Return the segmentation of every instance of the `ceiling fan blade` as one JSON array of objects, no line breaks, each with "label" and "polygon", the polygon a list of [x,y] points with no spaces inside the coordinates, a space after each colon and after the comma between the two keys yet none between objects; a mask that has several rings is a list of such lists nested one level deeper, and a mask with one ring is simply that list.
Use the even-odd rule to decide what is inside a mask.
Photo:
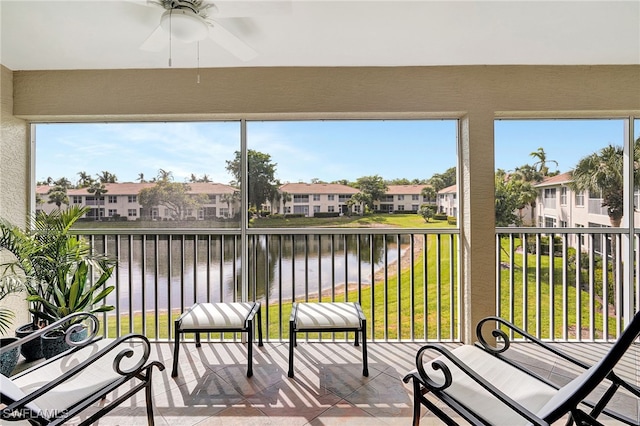
[{"label": "ceiling fan blade", "polygon": [[148,38],[144,41],[140,47],[141,50],[155,52],[161,51],[168,43],[168,35],[159,24]]},{"label": "ceiling fan blade", "polygon": [[244,61],[250,60],[254,58],[258,55],[257,51],[226,29],[216,21],[214,21],[209,31],[209,36],[212,40],[235,56]]},{"label": "ceiling fan blade", "polygon": [[249,17],[257,16],[290,14],[292,9],[292,0],[245,0],[241,1],[235,0],[214,0],[208,3],[214,5],[208,9],[208,16],[213,19],[218,18]]}]

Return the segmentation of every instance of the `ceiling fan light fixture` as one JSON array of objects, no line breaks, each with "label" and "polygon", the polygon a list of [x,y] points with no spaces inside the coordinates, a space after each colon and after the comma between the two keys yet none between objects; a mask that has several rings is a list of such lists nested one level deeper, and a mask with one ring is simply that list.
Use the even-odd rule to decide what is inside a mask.
[{"label": "ceiling fan light fixture", "polygon": [[172,36],[186,43],[189,43],[202,40],[207,37],[209,29],[207,22],[196,14],[189,10],[183,9],[174,9],[164,12],[161,18],[161,26],[165,31],[170,32]]}]

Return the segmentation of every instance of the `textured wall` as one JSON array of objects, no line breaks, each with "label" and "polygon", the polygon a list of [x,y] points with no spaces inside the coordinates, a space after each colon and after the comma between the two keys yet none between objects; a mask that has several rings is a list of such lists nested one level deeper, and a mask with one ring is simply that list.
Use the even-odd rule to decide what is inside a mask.
[{"label": "textured wall", "polygon": [[[0,200],[0,217],[18,225],[24,226],[26,216],[28,195],[29,145],[26,121],[13,117],[13,73],[5,67],[0,66]],[[25,295],[15,295],[0,303],[10,308],[16,313],[16,318],[13,323],[14,327],[19,326],[29,321],[26,309]],[[0,252],[0,261],[4,259]]]},{"label": "textured wall", "polygon": [[[493,127],[495,117],[583,117],[640,115],[640,66],[458,66],[454,67],[286,68],[200,69],[200,84],[196,83],[196,69],[67,71],[23,71],[14,73],[14,115],[29,120],[97,120],[263,118],[383,118],[454,117],[463,119],[459,144],[462,196],[460,202],[462,238],[463,328],[465,341],[469,339],[473,324],[483,316],[495,313],[495,242],[493,205],[494,177]],[[15,147],[19,168],[29,165],[21,148]],[[9,143],[22,146],[25,141],[24,134],[14,134]],[[17,203],[10,208],[22,209],[22,203]]]}]

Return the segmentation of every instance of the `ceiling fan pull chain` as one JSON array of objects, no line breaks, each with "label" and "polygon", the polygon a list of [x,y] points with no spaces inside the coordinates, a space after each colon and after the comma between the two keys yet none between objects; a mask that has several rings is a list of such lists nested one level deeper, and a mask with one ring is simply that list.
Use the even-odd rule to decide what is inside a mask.
[{"label": "ceiling fan pull chain", "polygon": [[171,17],[172,17],[173,8],[169,14],[169,55],[168,66],[171,67],[172,65],[172,30],[171,25],[172,21]]}]

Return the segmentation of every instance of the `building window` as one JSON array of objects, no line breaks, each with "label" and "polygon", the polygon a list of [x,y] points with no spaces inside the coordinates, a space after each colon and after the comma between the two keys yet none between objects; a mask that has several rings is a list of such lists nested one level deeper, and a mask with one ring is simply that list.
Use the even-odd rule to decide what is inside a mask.
[{"label": "building window", "polygon": [[308,203],[309,201],[309,195],[307,194],[303,194],[305,195],[294,195],[293,200],[294,203]]},{"label": "building window", "polygon": [[560,194],[560,204],[563,205],[567,205],[567,187],[561,187]]},{"label": "building window", "polygon": [[216,202],[216,195],[214,194],[208,194],[209,203],[211,204],[215,204]]},{"label": "building window", "polygon": [[111,217],[118,215],[117,210],[118,209],[108,209],[108,216]]},{"label": "building window", "polygon": [[320,201],[320,195],[318,194],[314,194],[313,197],[313,201]]},{"label": "building window", "polygon": [[568,222],[563,220],[560,221],[560,226],[561,228],[565,228],[568,227]]},{"label": "building window", "polygon": [[131,203],[136,203],[137,201],[137,196],[135,195],[129,195],[128,198],[128,202]]},{"label": "building window", "polygon": [[108,198],[108,203],[117,203],[117,196],[109,195]]},{"label": "building window", "polygon": [[419,201],[419,195],[415,194],[413,194],[412,197],[412,201]]},{"label": "building window", "polygon": [[82,197],[80,196],[73,196],[72,199],[72,203],[75,204],[81,204],[82,202]]},{"label": "building window", "polygon": [[159,213],[158,208],[152,208],[151,213],[151,215],[153,219],[157,219],[159,215]]},{"label": "building window", "polygon": [[318,205],[314,205],[313,207],[313,211],[314,213],[318,213],[322,210],[320,210],[320,206]]},{"label": "building window", "polygon": [[576,192],[575,197],[575,201],[576,207],[584,207],[584,192],[582,191],[578,191],[580,192]]},{"label": "building window", "polygon": [[546,188],[544,189],[543,198],[543,204],[545,208],[556,208],[556,189],[554,188]]},{"label": "building window", "polygon": [[334,201],[335,199],[335,195],[328,195],[328,201]]},{"label": "building window", "polygon": [[339,202],[347,202],[351,197],[350,193],[349,195],[339,195]]},{"label": "building window", "polygon": [[411,204],[413,205],[411,207],[412,211],[417,212],[419,209],[419,205],[415,204]]},{"label": "building window", "polygon": [[328,206],[328,212],[335,212],[335,207],[333,206]]},{"label": "building window", "polygon": [[544,223],[544,227],[551,228],[556,227],[556,218],[546,217],[545,216]]},{"label": "building window", "polygon": [[137,210],[135,209],[128,209],[128,217],[137,217]]},{"label": "building window", "polygon": [[397,198],[398,201],[403,201],[404,199],[404,195],[398,195]]},{"label": "building window", "polygon": [[401,205],[401,204],[397,206],[397,210],[400,211],[404,211],[404,205]]}]

